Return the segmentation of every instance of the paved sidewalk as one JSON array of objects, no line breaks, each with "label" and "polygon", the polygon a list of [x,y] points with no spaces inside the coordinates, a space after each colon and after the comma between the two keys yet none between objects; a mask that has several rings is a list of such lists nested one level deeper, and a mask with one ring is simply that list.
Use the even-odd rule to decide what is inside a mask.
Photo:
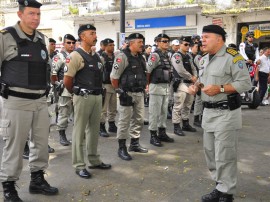
[{"label": "paved sidewalk", "polygon": [[[211,179],[206,166],[202,144],[202,129],[198,129],[198,132],[192,133],[186,132],[186,137],[180,137],[173,134],[173,125],[169,119],[167,131],[169,135],[175,139],[175,143],[164,143],[164,147],[158,148],[149,144],[149,132],[146,125],[144,126],[140,143],[149,149],[148,154],[131,153],[133,161],[123,161],[117,155],[118,144],[116,138],[116,134],[112,134],[110,138],[100,138],[99,151],[104,162],[112,164],[112,170],[90,170],[92,177],[91,179],[83,179],[78,177],[75,173],[71,165],[71,146],[65,147],[60,145],[58,133],[52,128],[49,141],[51,146],[55,148],[56,152],[50,155],[50,164],[46,178],[51,185],[58,187],[60,191],[59,195],[55,196],[31,195],[28,191],[30,177],[26,159],[17,189],[20,196],[25,202],[82,202],[86,201],[99,202],[170,202],[184,202],[188,201],[193,202],[200,201],[201,196],[213,190],[214,188],[214,183]],[[256,110],[251,110],[244,106],[243,109],[243,128],[240,132],[239,137],[239,168],[238,166],[239,178],[238,191],[235,197],[235,202],[241,201],[248,202],[270,202],[270,162],[270,143],[269,139],[270,129],[270,106],[261,107]],[[69,140],[71,138],[72,126],[70,125],[67,132]],[[0,201],[3,200],[2,188],[0,188]],[[1,139],[1,147],[4,143]]]}]

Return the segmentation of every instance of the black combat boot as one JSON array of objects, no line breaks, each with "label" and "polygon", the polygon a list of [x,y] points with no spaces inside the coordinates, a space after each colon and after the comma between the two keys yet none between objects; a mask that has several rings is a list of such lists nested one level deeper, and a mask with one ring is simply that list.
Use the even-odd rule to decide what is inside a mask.
[{"label": "black combat boot", "polygon": [[202,123],[200,118],[202,117],[199,115],[195,115],[194,118],[194,125],[198,127],[201,127],[201,123]]},{"label": "black combat boot", "polygon": [[183,125],[182,130],[184,131],[194,132],[198,131],[189,124],[189,119],[185,120],[183,120]]},{"label": "black combat boot", "polygon": [[29,159],[29,154],[30,150],[29,149],[28,142],[27,140],[24,148],[23,157],[23,159]]},{"label": "black combat boot", "polygon": [[160,141],[167,142],[172,142],[170,143],[174,142],[174,139],[169,137],[166,133],[166,128],[157,128],[159,129],[158,134],[158,139],[159,137]]},{"label": "black combat boot", "polygon": [[4,198],[4,202],[23,202],[19,197],[17,192],[15,188],[15,182],[13,181],[4,181],[6,182],[2,182]]},{"label": "black combat boot", "polygon": [[109,127],[108,131],[112,133],[117,133],[117,128],[114,121],[109,121],[111,122],[107,122],[109,123]]},{"label": "black combat boot", "polygon": [[221,193],[220,195],[219,202],[233,202],[234,198],[233,199],[233,195],[224,193]]},{"label": "black combat boot", "polygon": [[179,136],[185,136],[184,132],[183,132],[179,123],[175,123],[174,126],[174,134],[178,135]]},{"label": "black combat boot", "polygon": [[148,152],[148,149],[142,147],[139,143],[139,138],[131,138],[131,140],[129,149],[130,153],[131,151],[135,152],[146,153]]},{"label": "black combat boot", "polygon": [[118,155],[121,159],[125,160],[129,161],[127,160],[132,160],[132,158],[127,151],[126,143],[126,139],[118,139],[119,147],[118,151]]},{"label": "black combat boot", "polygon": [[152,145],[160,147],[164,145],[161,144],[161,142],[157,135],[157,131],[154,131],[150,130],[150,136],[151,134],[150,140],[150,144],[152,144]]},{"label": "black combat boot", "polygon": [[167,114],[167,119],[172,119],[172,106],[170,105],[168,105],[168,108],[167,111],[168,109]]},{"label": "black combat boot", "polygon": [[100,132],[99,133],[101,137],[109,137],[109,134],[107,133],[105,123],[100,123]]},{"label": "black combat boot", "polygon": [[29,192],[32,194],[39,194],[50,195],[54,195],[58,194],[58,189],[54,187],[51,187],[48,183],[44,178],[44,171],[40,170],[36,172],[31,172],[31,179],[29,187]]},{"label": "black combat boot", "polygon": [[220,192],[216,189],[215,189],[210,193],[202,196],[202,202],[219,202],[220,197],[221,193],[222,192]]},{"label": "black combat boot", "polygon": [[65,146],[69,146],[70,144],[70,143],[67,139],[66,137],[65,130],[59,130],[60,142],[61,145]]}]

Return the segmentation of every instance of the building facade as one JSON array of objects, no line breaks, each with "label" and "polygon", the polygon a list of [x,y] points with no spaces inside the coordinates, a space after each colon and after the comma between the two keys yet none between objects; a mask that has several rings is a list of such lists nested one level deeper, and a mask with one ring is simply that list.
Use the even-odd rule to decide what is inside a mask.
[{"label": "building facade", "polygon": [[[146,44],[153,44],[154,37],[161,33],[165,33],[173,39],[183,35],[190,36],[194,34],[200,34],[203,26],[209,24],[218,24],[225,28],[228,35],[226,44],[233,43],[239,44],[243,40],[246,30],[259,30],[256,41],[261,47],[270,46],[269,42],[270,32],[269,9],[253,9],[241,11],[236,13],[224,12],[216,9],[217,5],[214,6],[215,10],[211,10],[213,7],[209,8],[200,4],[187,4],[185,0],[143,0],[139,1],[133,0],[126,0],[125,29],[125,37],[134,32],[138,32],[144,35],[146,39]],[[105,38],[112,38],[116,43],[118,48],[120,46],[119,42],[124,36],[120,34],[120,0],[106,0],[102,1],[94,0],[87,1],[75,0],[39,0],[44,5],[41,7],[42,15],[39,30],[48,36],[54,38],[60,45],[62,36],[69,33],[77,37],[77,30],[80,25],[90,23],[96,27],[99,41]],[[1,28],[15,24],[18,20],[17,13],[18,5],[16,0],[1,0],[0,9],[1,19],[0,17]],[[268,2],[270,6],[270,1],[266,0],[264,4]],[[99,42],[96,47],[99,48]]]}]

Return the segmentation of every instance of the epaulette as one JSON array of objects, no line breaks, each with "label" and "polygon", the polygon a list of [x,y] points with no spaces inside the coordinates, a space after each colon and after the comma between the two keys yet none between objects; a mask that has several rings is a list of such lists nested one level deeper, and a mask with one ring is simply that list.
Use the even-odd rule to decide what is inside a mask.
[{"label": "epaulette", "polygon": [[226,48],[226,52],[233,56],[237,56],[235,55],[239,54],[235,49],[231,48]]},{"label": "epaulette", "polygon": [[0,30],[1,35],[2,34],[5,34],[9,31],[5,29],[1,29],[3,30]]}]

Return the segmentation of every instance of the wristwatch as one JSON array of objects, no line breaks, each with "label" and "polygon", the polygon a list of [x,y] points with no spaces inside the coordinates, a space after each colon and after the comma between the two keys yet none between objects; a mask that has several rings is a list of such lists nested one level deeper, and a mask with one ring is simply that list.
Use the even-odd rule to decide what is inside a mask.
[{"label": "wristwatch", "polygon": [[225,92],[224,86],[222,85],[221,84],[220,92],[223,93]]}]

